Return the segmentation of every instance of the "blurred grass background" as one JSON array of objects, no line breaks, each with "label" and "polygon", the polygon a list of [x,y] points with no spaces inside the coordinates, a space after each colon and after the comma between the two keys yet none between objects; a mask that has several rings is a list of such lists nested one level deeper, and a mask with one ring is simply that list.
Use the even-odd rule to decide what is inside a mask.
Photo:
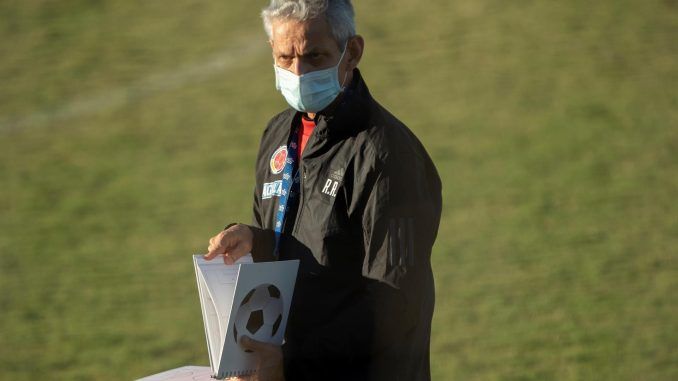
[{"label": "blurred grass background", "polygon": [[[432,369],[434,380],[678,380],[678,69],[678,2],[672,0],[562,1],[435,0],[423,3],[399,0],[388,3],[355,2],[359,32],[367,39],[361,69],[375,97],[413,129],[433,156],[444,182],[444,215],[433,259],[438,301],[433,324]],[[3,0],[0,9],[0,380],[128,380],[186,364],[207,364],[207,356],[190,254],[203,251],[209,238],[229,221],[249,221],[254,161],[258,139],[268,118],[286,105],[274,88],[272,62],[258,15],[266,1],[168,1]]]}]

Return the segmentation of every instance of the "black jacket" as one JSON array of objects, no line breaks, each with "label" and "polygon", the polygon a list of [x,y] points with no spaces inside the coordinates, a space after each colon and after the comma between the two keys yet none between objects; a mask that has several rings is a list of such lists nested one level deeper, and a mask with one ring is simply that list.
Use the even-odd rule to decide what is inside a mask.
[{"label": "black jacket", "polygon": [[[307,380],[430,380],[429,351],[431,322],[434,304],[434,287],[430,261],[431,249],[437,234],[441,211],[441,182],[432,161],[421,144],[411,131],[372,98],[359,72],[355,69],[352,84],[330,109],[316,114],[316,126],[303,153],[299,168],[302,174],[299,203],[289,208],[280,247],[280,259],[300,259],[300,268],[289,318],[285,343],[283,347],[286,381]],[[271,163],[274,151],[287,144],[292,128],[300,124],[301,113],[288,109],[271,119],[262,137],[257,161],[253,228],[255,235],[253,254],[256,261],[273,260],[274,228],[278,200],[273,183],[282,178],[282,173],[274,174]]]}]

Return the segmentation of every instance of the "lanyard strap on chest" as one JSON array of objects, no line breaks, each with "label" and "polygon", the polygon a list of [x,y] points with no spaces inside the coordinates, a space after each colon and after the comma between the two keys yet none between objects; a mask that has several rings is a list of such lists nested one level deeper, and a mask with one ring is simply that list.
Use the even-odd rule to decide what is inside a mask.
[{"label": "lanyard strap on chest", "polygon": [[295,197],[299,186],[299,178],[298,173],[295,174],[295,164],[297,160],[298,144],[299,128],[294,128],[287,146],[287,155],[283,172],[281,194],[275,220],[275,242],[274,257],[279,258],[279,245],[283,230],[289,199]]}]

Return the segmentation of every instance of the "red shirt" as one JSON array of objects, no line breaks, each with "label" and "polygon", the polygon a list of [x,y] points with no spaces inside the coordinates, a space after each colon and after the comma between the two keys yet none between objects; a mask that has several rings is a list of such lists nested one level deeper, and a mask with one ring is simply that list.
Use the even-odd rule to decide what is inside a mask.
[{"label": "red shirt", "polygon": [[307,116],[302,116],[301,120],[302,124],[301,132],[298,136],[298,142],[299,148],[297,151],[297,158],[300,162],[302,154],[307,142],[313,131],[316,126],[315,122],[311,119],[307,119]]}]

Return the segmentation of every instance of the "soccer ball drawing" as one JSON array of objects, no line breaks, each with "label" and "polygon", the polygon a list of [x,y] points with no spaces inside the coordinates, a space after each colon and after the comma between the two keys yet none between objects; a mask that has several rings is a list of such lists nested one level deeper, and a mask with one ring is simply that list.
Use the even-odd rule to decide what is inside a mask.
[{"label": "soccer ball drawing", "polygon": [[[278,332],[282,321],[283,302],[280,290],[275,286],[271,284],[261,284],[248,292],[242,301],[235,316],[234,329],[234,338],[237,344],[240,338],[244,335],[248,336],[253,339],[264,342],[271,342]],[[250,349],[244,351],[250,353]]]}]

